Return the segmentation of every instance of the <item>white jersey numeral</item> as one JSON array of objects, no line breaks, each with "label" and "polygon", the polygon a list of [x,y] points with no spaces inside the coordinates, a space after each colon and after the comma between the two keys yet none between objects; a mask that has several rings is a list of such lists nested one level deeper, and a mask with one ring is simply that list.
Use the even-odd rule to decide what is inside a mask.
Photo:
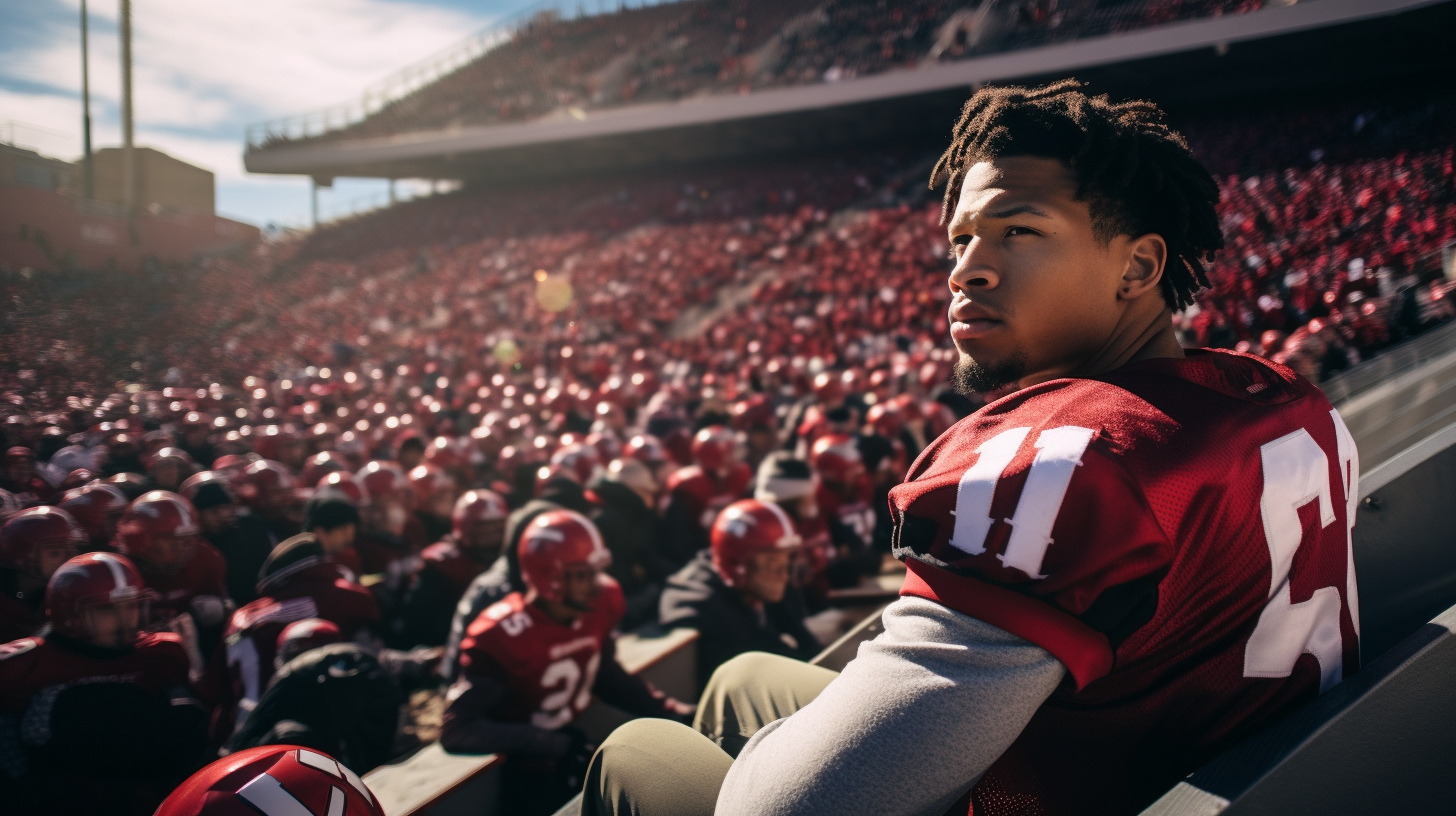
[{"label": "white jersey numeral", "polygon": [[542,688],[560,687],[542,699],[539,710],[532,715],[532,724],[540,728],[553,730],[565,726],[590,704],[593,687],[601,656],[599,651],[590,658],[584,673],[578,661],[570,657],[561,659],[551,664],[543,671],[540,681]]},{"label": "white jersey numeral", "polygon": [[1300,655],[1313,654],[1321,668],[1320,692],[1327,690],[1342,680],[1343,640],[1340,628],[1341,597],[1337,587],[1318,588],[1308,600],[1293,604],[1290,574],[1304,532],[1298,510],[1317,501],[1319,526],[1323,529],[1336,521],[1334,490],[1347,511],[1347,524],[1344,533],[1347,567],[1346,594],[1353,622],[1358,616],[1350,528],[1353,524],[1358,477],[1358,458],[1354,443],[1338,414],[1330,411],[1336,434],[1340,482],[1331,485],[1328,457],[1308,431],[1302,428],[1260,447],[1264,482],[1260,504],[1261,517],[1271,562],[1270,596],[1245,647],[1244,677],[1277,678],[1290,676]]},{"label": "white jersey numeral", "polygon": [[[1035,579],[1045,578],[1041,570],[1048,547],[1052,544],[1051,533],[1076,467],[1096,434],[1096,430],[1077,426],[1065,426],[1042,431],[1034,443],[1037,450],[1012,518],[1005,521],[1012,526],[1012,534],[1005,552],[996,556],[1006,567],[1020,570]],[[1011,428],[985,441],[977,450],[977,461],[962,477],[958,485],[954,527],[950,541],[951,545],[971,555],[986,553],[986,541],[994,521],[990,512],[996,489],[1005,470],[1015,458],[1030,432],[1030,428]]]}]

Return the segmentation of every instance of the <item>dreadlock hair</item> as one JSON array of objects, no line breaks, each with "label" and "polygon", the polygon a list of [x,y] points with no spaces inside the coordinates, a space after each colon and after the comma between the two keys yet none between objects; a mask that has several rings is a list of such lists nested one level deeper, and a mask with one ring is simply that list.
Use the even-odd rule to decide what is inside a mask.
[{"label": "dreadlock hair", "polygon": [[1192,154],[1182,136],[1167,126],[1164,113],[1152,102],[1137,100],[1112,104],[1106,95],[1089,97],[1078,80],[1068,79],[1039,87],[987,87],[976,92],[966,104],[953,130],[952,141],[931,172],[930,185],[933,190],[943,177],[947,184],[942,205],[942,224],[952,215],[968,168],[977,162],[1010,156],[1030,156],[1060,160],[1075,176],[1077,200],[1088,202],[1094,235],[1104,243],[1117,235],[1162,235],[1171,254],[1160,283],[1164,299],[1175,312],[1193,304],[1195,292],[1209,286],[1205,265],[1224,244],[1216,212],[1220,191],[1210,174]]}]

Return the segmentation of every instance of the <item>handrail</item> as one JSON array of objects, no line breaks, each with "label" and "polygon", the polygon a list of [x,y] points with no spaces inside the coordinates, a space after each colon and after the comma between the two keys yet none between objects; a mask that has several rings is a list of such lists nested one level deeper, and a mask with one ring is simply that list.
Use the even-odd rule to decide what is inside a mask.
[{"label": "handrail", "polygon": [[308,138],[348,127],[391,104],[473,62],[533,24],[579,19],[618,12],[625,9],[659,5],[682,0],[637,0],[633,4],[620,0],[615,8],[607,10],[602,0],[596,12],[590,12],[580,2],[572,12],[568,7],[569,0],[543,0],[505,17],[447,48],[404,67],[365,88],[358,100],[252,124],[246,128],[246,149],[263,147],[274,141],[289,141]]},{"label": "handrail", "polygon": [[1456,320],[1451,320],[1399,345],[1385,350],[1376,356],[1318,384],[1332,404],[1339,405],[1418,365],[1456,349]]}]

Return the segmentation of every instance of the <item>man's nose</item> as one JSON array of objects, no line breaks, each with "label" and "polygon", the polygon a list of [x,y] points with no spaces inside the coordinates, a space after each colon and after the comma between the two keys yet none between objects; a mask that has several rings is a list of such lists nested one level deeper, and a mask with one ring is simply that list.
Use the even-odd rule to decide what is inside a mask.
[{"label": "man's nose", "polygon": [[999,283],[999,274],[992,249],[981,238],[972,238],[961,254],[950,276],[949,287],[953,293],[995,288]]}]

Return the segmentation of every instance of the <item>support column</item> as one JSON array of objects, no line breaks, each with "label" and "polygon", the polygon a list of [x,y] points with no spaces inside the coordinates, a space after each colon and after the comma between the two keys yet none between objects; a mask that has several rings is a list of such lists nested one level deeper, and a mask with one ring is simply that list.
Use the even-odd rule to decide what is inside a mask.
[{"label": "support column", "polygon": [[89,61],[87,0],[81,0],[80,18],[82,79],[83,125],[83,197],[87,200],[94,200],[94,179],[91,118],[89,92]]},{"label": "support column", "polygon": [[311,206],[311,228],[315,229],[319,226],[318,203],[318,193],[319,185],[317,179],[310,177],[310,184]]},{"label": "support column", "polygon": [[396,181],[393,177],[388,180],[388,201],[390,206],[394,206],[397,202],[396,189]]},{"label": "support column", "polygon": [[137,177],[135,164],[133,107],[131,5],[130,0],[120,0],[120,24],[122,83],[122,116],[123,138],[122,175],[122,203],[128,218],[134,214],[137,203]]}]

